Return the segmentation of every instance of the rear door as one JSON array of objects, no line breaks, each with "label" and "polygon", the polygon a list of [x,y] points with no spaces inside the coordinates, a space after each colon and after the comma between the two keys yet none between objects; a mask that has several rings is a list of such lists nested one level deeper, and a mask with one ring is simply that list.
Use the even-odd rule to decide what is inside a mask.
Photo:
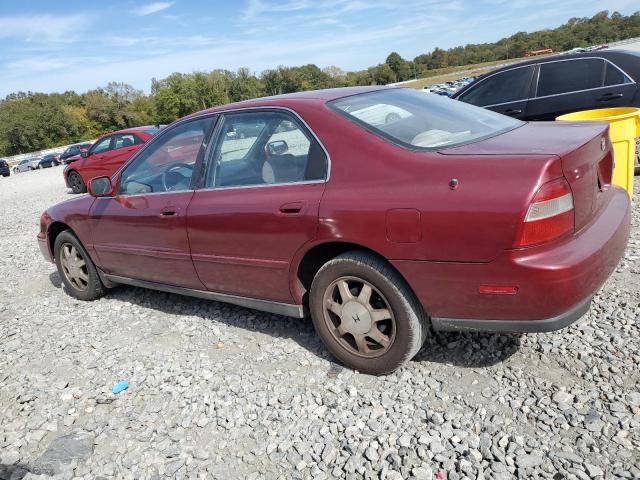
[{"label": "rear door", "polygon": [[530,65],[502,71],[484,78],[457,97],[458,100],[495,111],[516,118],[523,118],[526,112],[528,99],[530,95],[535,67]]},{"label": "rear door", "polygon": [[539,63],[539,68],[535,98],[530,99],[527,106],[526,117],[530,120],[553,120],[563,114],[584,110],[629,105],[635,93],[635,84],[616,66],[602,58],[592,57],[583,58],[565,59]]},{"label": "rear door", "polygon": [[294,115],[284,110],[270,109],[225,114],[218,131],[216,144],[212,151],[202,189],[195,191],[188,212],[188,233],[193,261],[199,277],[209,290],[233,295],[291,303],[292,295],[289,283],[290,264],[296,252],[306,243],[314,239],[317,231],[319,204],[324,191],[328,160],[325,151],[304,124]]},{"label": "rear door", "polygon": [[110,175],[116,172],[120,166],[126,162],[144,143],[144,141],[136,135],[132,133],[124,133],[115,135],[110,152],[104,158],[102,166],[105,171],[105,175]]}]

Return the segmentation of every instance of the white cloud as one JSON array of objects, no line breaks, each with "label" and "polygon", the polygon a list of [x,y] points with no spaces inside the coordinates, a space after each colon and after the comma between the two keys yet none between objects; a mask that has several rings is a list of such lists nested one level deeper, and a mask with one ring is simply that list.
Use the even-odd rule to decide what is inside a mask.
[{"label": "white cloud", "polygon": [[69,62],[62,59],[58,59],[45,57],[36,57],[32,58],[27,58],[8,63],[7,68],[11,70],[35,72],[46,72],[68,66]]},{"label": "white cloud", "polygon": [[144,5],[134,10],[134,13],[139,16],[144,16],[156,13],[167,9],[171,7],[175,2],[156,2]]},{"label": "white cloud", "polygon": [[16,16],[0,16],[0,38],[14,38],[22,41],[43,43],[52,42],[70,42],[77,37],[78,33],[85,30],[91,18],[84,14],[66,15],[68,16],[60,15],[42,14],[44,15]]}]

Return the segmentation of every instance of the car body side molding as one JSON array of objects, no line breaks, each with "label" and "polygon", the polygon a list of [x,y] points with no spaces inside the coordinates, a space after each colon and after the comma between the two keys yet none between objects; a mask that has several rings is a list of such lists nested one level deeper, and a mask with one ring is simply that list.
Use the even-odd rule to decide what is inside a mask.
[{"label": "car body side molding", "polygon": [[99,275],[105,286],[110,287],[121,284],[144,288],[171,293],[190,296],[199,298],[227,303],[270,313],[296,318],[304,318],[304,310],[302,305],[290,304],[246,297],[237,296],[226,294],[180,287],[166,284],[147,281],[107,274],[98,270]]},{"label": "car body side molding", "polygon": [[569,310],[555,317],[538,320],[490,320],[468,319],[439,318],[435,317],[431,318],[432,326],[435,331],[472,331],[491,332],[514,333],[536,333],[556,331],[572,324],[584,316],[588,311],[591,305],[592,297],[588,297]]}]

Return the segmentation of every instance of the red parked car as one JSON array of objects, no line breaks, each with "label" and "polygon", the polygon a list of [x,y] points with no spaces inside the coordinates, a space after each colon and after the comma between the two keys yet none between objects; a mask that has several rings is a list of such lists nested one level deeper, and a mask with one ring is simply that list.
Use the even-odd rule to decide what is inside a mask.
[{"label": "red parked car", "polygon": [[54,206],[43,213],[38,241],[45,258],[55,262],[68,292],[77,299],[94,300],[119,283],[222,301],[302,319],[309,312],[319,336],[338,359],[361,372],[379,374],[393,371],[416,354],[431,329],[524,332],[550,331],[569,325],[587,312],[591,299],[622,257],[630,230],[630,201],[625,191],[611,185],[613,157],[606,123],[526,123],[460,102],[405,89],[366,87],[309,92],[253,100],[203,111],[170,124],[113,175],[92,179],[88,195]]},{"label": "red parked car", "polygon": [[83,193],[87,191],[86,186],[91,179],[100,176],[111,175],[151,138],[160,130],[155,126],[144,126],[116,131],[100,137],[88,150],[79,149],[81,159],[72,161],[67,159],[68,163],[63,172],[66,185],[75,193]]}]

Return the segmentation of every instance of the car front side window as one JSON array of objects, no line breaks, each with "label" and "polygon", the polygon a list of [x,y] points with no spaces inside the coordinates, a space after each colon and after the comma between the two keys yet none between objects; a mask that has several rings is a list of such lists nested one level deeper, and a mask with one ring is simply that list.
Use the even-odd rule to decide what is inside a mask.
[{"label": "car front side window", "polygon": [[184,122],[171,128],[155,139],[123,170],[119,190],[120,194],[139,194],[190,190],[193,171],[198,157],[203,154],[202,149],[203,142],[214,121],[214,117],[207,117]]},{"label": "car front side window", "polygon": [[534,68],[532,65],[527,67],[520,67],[498,73],[479,82],[476,86],[471,88],[460,96],[460,100],[470,104],[483,107],[488,106],[513,102],[528,99]]},{"label": "car front side window", "polygon": [[106,152],[110,149],[111,141],[112,137],[108,137],[95,144],[95,146],[91,149],[90,154],[92,155]]},{"label": "car front side window", "polygon": [[326,160],[324,152],[318,143],[293,115],[284,112],[265,111],[259,112],[229,114],[224,117],[211,165],[207,175],[206,187],[236,187],[257,185],[284,184],[321,180],[325,178]]}]

